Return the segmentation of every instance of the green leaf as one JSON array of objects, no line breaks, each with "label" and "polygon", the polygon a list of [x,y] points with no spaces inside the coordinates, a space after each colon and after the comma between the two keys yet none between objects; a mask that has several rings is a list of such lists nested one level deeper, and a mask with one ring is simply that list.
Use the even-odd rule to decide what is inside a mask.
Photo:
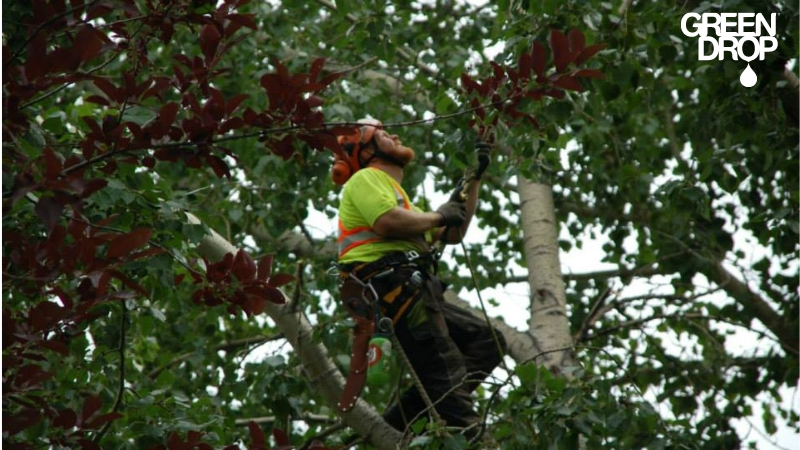
[{"label": "green leaf", "polygon": [[135,123],[140,126],[143,126],[157,117],[158,113],[157,112],[145,107],[137,105],[132,105],[125,109],[122,116],[122,121],[130,121]]},{"label": "green leaf", "polygon": [[182,229],[182,234],[186,237],[189,242],[194,243],[199,243],[208,233],[206,226],[203,224],[183,224]]},{"label": "green leaf", "polygon": [[515,368],[515,372],[523,383],[539,383],[542,372],[538,366],[534,362],[530,362],[525,364],[520,365]]},{"label": "green leaf", "polygon": [[567,382],[566,378],[558,376],[560,377],[552,377],[546,380],[546,384],[547,388],[551,390],[554,394],[558,395],[562,393],[567,386]]},{"label": "green leaf", "polygon": [[461,434],[457,434],[453,435],[449,435],[445,436],[444,441],[444,448],[448,450],[462,450],[467,448],[467,444],[468,442],[465,436]]},{"label": "green leaf", "polygon": [[165,386],[165,387],[173,385],[175,381],[175,376],[171,370],[163,370],[156,379],[157,386]]}]

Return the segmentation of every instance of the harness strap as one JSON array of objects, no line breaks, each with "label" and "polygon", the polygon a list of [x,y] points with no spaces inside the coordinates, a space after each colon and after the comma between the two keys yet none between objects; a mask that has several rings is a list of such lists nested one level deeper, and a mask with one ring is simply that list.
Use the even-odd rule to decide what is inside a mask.
[{"label": "harness strap", "polygon": [[414,267],[424,272],[437,274],[438,255],[435,251],[422,253],[413,250],[405,252],[393,252],[373,262],[363,263],[339,264],[337,266],[341,272],[352,273],[361,280],[366,280],[392,268],[405,266]]}]

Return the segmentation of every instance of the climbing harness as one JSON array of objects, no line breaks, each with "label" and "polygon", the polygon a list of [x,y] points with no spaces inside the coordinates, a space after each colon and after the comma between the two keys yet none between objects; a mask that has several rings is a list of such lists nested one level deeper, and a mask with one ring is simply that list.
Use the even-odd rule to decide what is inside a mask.
[{"label": "climbing harness", "polygon": [[[346,412],[352,409],[365,384],[369,362],[368,358],[369,342],[375,332],[376,324],[382,333],[393,335],[393,327],[417,297],[424,284],[431,275],[429,271],[435,266],[435,256],[414,251],[392,253],[374,262],[358,264],[336,264],[339,275],[339,289],[344,305],[355,321],[350,371],[338,403],[339,410]],[[397,342],[393,342],[398,348],[398,354],[402,355],[402,349]]]}]

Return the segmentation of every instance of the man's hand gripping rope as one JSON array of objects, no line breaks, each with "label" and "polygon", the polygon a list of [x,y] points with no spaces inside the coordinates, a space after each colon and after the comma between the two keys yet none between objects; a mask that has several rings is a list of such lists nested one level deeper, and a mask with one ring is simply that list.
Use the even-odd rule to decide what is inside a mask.
[{"label": "man's hand gripping rope", "polygon": [[455,227],[459,228],[467,218],[466,201],[473,182],[480,180],[490,163],[492,146],[488,143],[481,140],[476,143],[477,157],[478,162],[477,166],[467,168],[462,179],[458,183],[455,189],[446,203],[440,206],[436,212],[443,216],[440,225],[446,227],[441,236],[448,236],[451,228]]},{"label": "man's hand gripping rope", "polygon": [[467,169],[464,176],[457,187],[451,199],[456,196],[462,202],[466,202],[468,193],[472,183],[481,179],[491,160],[491,155],[492,145],[482,141],[477,141],[476,146],[478,163],[476,167],[472,167]]}]

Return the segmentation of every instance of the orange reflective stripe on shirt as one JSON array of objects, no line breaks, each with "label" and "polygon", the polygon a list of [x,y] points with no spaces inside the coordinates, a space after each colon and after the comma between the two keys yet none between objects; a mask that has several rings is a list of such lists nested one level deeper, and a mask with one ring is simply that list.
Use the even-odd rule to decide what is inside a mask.
[{"label": "orange reflective stripe on shirt", "polygon": [[358,227],[350,230],[346,229],[340,218],[339,223],[339,235],[338,239],[339,255],[341,257],[350,250],[356,247],[372,242],[378,241],[382,238],[374,232],[371,227]]},{"label": "orange reflective stripe on shirt", "polygon": [[400,187],[394,180],[390,180],[396,193],[397,203],[398,206],[403,206],[404,209],[410,209],[410,205],[403,195],[402,191]]}]

